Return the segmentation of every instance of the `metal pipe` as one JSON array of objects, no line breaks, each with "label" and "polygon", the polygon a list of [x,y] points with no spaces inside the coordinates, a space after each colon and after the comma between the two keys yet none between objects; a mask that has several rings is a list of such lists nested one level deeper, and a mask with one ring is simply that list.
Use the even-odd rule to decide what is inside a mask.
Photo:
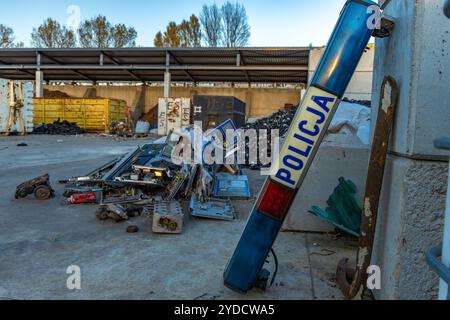
[{"label": "metal pipe", "polygon": [[381,10],[383,10],[390,4],[391,0],[384,0],[380,7]]},{"label": "metal pipe", "polygon": [[[442,263],[450,270],[450,164],[449,166],[449,172],[448,189],[446,203],[445,221],[444,232],[444,236],[442,252]],[[445,300],[449,298],[449,283],[442,279],[441,279],[440,283],[439,298],[441,300]]]},{"label": "metal pipe", "polygon": [[[442,245],[429,249],[426,254],[426,259],[429,266],[433,268],[437,273],[440,276],[441,280],[448,284],[450,281],[450,269],[442,263],[441,259],[442,255]],[[439,298],[441,300],[450,300],[450,294],[446,291],[441,291]]]},{"label": "metal pipe", "polygon": [[[448,269],[450,269],[450,162],[449,164],[449,171],[448,188],[446,202],[445,220],[444,229],[444,236],[442,250],[442,264]],[[440,283],[439,298],[441,300],[447,300],[449,297],[449,283],[442,278],[441,279]],[[450,150],[450,138],[439,138],[434,141],[435,147],[441,149]],[[447,3],[450,3],[448,0]]]}]

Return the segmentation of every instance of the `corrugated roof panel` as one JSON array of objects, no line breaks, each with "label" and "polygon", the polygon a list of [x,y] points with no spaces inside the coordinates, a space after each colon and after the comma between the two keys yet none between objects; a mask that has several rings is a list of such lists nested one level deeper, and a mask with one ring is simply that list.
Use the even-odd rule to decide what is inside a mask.
[{"label": "corrugated roof panel", "polygon": [[[248,82],[249,78],[253,82],[287,82],[306,81],[310,48],[136,48],[114,49],[76,49],[0,49],[0,77],[14,79],[33,80],[37,65],[37,55],[41,52],[41,65],[46,80],[59,80],[76,81],[89,79],[101,81],[136,81],[140,79],[147,81],[163,81],[163,75],[165,70],[166,54],[170,53],[170,62],[173,67],[185,66],[186,70],[171,69],[172,81],[190,81],[194,80],[198,82]],[[250,66],[267,67],[267,71],[243,70],[235,70],[240,54],[240,67]],[[100,65],[100,55],[104,54],[103,66]],[[200,66],[203,70],[192,70],[193,66]],[[131,72],[124,69],[131,66],[135,69]],[[59,63],[62,69],[54,69]],[[148,70],[150,66],[159,70]],[[289,70],[290,65],[297,70]],[[46,65],[53,69],[45,69]],[[68,70],[69,66],[75,70]]]}]

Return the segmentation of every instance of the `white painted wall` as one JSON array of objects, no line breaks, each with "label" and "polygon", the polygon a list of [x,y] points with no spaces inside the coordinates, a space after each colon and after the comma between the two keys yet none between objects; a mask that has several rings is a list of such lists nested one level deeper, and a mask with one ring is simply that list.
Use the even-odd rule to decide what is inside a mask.
[{"label": "white painted wall", "polygon": [[[344,96],[350,99],[361,100],[366,100],[370,101],[372,97],[372,87],[374,55],[375,49],[373,45],[369,45],[369,49],[363,55]],[[314,48],[310,51],[309,72],[309,80],[310,82],[325,51],[325,47],[321,48]]]}]

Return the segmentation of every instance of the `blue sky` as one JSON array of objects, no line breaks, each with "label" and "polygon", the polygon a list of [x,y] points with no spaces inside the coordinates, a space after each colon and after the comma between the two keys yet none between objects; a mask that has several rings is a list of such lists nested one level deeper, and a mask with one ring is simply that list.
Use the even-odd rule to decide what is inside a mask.
[{"label": "blue sky", "polygon": [[[155,0],[31,0],[18,0],[14,1],[5,1],[0,12],[0,22],[14,29],[17,41],[23,41],[26,46],[30,46],[30,37],[33,27],[37,27],[48,17],[52,17],[65,24],[68,18],[67,9],[70,5],[76,5],[80,7],[82,20],[102,13],[113,23],[123,23],[135,27],[138,32],[137,45],[142,46],[152,46],[154,35],[160,30],[164,29],[168,22],[172,20],[178,22],[194,13],[198,15],[204,3],[210,4],[215,1],[203,0],[175,0],[169,1]],[[243,0],[239,2],[245,5],[249,18],[252,34],[250,41],[250,46],[307,46],[311,44],[315,46],[325,45],[343,6],[345,0]],[[220,5],[226,0],[216,0],[216,4]]]}]

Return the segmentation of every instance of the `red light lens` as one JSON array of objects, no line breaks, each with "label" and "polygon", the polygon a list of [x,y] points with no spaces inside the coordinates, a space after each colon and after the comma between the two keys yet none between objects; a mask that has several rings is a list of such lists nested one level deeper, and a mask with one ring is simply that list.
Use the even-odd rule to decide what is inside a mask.
[{"label": "red light lens", "polygon": [[69,199],[72,204],[81,204],[95,201],[96,199],[96,197],[94,193],[88,193],[84,194],[76,194],[72,195]]},{"label": "red light lens", "polygon": [[266,183],[260,196],[260,199],[255,209],[260,212],[281,220],[285,218],[291,206],[296,194],[296,190],[289,189],[282,186],[273,182],[269,179]]}]

